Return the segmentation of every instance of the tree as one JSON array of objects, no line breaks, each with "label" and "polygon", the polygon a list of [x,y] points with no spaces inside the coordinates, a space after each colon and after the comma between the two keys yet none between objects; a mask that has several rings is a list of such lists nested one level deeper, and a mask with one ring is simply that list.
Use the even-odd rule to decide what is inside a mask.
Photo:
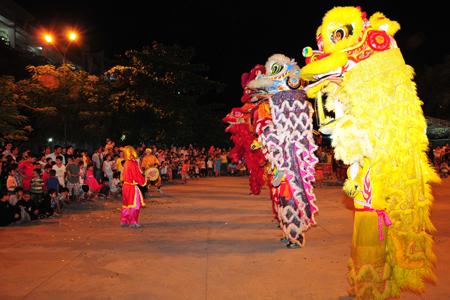
[{"label": "tree", "polygon": [[26,69],[32,74],[31,78],[17,82],[17,93],[29,109],[22,112],[29,118],[32,128],[38,128],[30,136],[30,143],[41,145],[50,137],[61,142],[82,144],[89,140],[89,133],[84,130],[88,123],[79,117],[82,112],[88,110],[89,100],[89,93],[92,92],[92,84],[96,85],[98,81],[98,77],[89,75],[86,71],[76,70],[70,63],[57,68],[52,65],[36,66],[38,67],[30,66]]},{"label": "tree", "polygon": [[[210,80],[202,74],[209,70],[204,64],[191,64],[190,62],[195,53],[192,48],[183,49],[176,45],[172,46],[167,46],[154,42],[152,46],[144,47],[143,51],[127,51],[121,65],[117,65],[108,71],[107,75],[111,80],[112,89],[110,99],[110,103],[107,107],[107,113],[103,114],[103,123],[111,123],[115,125],[112,134],[114,138],[123,137],[127,143],[134,143],[143,142],[172,144],[176,145],[196,142],[203,145],[211,143],[221,134],[209,134],[213,129],[223,131],[225,126],[221,121],[221,117],[215,115],[219,106],[214,104],[210,101],[204,105],[200,105],[200,100],[212,91],[219,92],[223,89],[224,85]],[[84,117],[92,117],[99,114],[98,110],[85,112]]]}]

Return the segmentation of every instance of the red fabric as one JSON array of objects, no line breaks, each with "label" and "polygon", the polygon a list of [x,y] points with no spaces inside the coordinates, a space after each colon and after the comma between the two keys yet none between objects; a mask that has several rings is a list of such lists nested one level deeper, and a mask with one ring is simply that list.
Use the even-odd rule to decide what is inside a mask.
[{"label": "red fabric", "polygon": [[85,184],[89,186],[92,191],[98,191],[99,189],[99,185],[96,179],[94,178],[93,171],[87,169],[86,174]]},{"label": "red fabric", "polygon": [[137,162],[132,160],[126,160],[124,164],[123,172],[122,173],[122,177],[124,182],[122,190],[123,198],[123,208],[131,208],[136,207],[136,196],[141,202],[141,206],[145,206],[145,201],[136,184],[143,186],[146,182],[144,177],[141,173],[139,168]]},{"label": "red fabric", "polygon": [[27,161],[29,160],[24,160],[19,166],[19,168],[24,175],[28,177],[29,178],[23,178],[22,181],[22,186],[24,190],[30,190],[31,188],[31,182],[33,175],[34,165],[29,162]]},{"label": "red fabric", "polygon": [[250,147],[254,140],[255,139],[250,131],[248,124],[244,123],[245,124],[236,124],[229,128],[232,135],[231,140],[234,142],[235,146],[230,153],[230,157],[232,158],[233,162],[237,162],[245,158],[247,168],[252,176],[249,179],[251,193],[255,195],[259,195],[262,187],[266,184],[263,177],[264,172],[264,168],[261,163],[261,161],[265,161],[265,157],[261,151],[261,149],[251,150]]}]

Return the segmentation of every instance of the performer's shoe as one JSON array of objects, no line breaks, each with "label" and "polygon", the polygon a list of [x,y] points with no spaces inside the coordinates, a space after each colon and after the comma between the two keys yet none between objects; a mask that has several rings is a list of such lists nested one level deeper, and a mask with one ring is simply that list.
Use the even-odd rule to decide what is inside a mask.
[{"label": "performer's shoe", "polygon": [[161,194],[164,194],[162,190],[158,188],[157,191],[158,192]]},{"label": "performer's shoe", "polygon": [[285,237],[283,238],[281,238],[280,241],[284,243],[287,243],[289,240]]},{"label": "performer's shoe", "polygon": [[143,228],[143,226],[137,223],[136,224],[130,225],[129,228]]},{"label": "performer's shoe", "polygon": [[123,227],[129,226],[129,224],[127,223],[120,223],[120,226]]},{"label": "performer's shoe", "polygon": [[300,245],[297,243],[290,243],[290,242],[285,246],[290,249],[300,248]]}]

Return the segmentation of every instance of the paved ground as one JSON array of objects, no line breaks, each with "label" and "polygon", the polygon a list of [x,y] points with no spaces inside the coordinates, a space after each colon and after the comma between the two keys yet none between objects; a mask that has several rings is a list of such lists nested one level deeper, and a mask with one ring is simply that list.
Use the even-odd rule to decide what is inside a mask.
[{"label": "paved ground", "polygon": [[[2,283],[0,299],[276,299],[348,299],[346,277],[352,230],[352,200],[346,197],[338,186],[327,186],[315,189],[320,212],[317,218],[319,225],[307,232],[305,248],[289,250],[279,240],[281,233],[273,223],[268,192],[256,197],[248,196],[248,178],[225,177],[192,180],[186,185],[169,185],[164,188],[165,195],[153,194],[146,209],[141,211],[140,221],[145,227],[141,229],[120,228],[119,223],[120,201],[105,201],[95,204],[72,205],[62,217],[32,222],[22,226],[0,228],[0,279]],[[400,299],[450,299],[449,258],[450,196],[450,177],[440,186],[435,188],[436,200],[431,218],[438,230],[435,236],[435,251],[438,258],[436,273],[438,280],[437,285],[427,284],[424,295],[403,295]]]}]

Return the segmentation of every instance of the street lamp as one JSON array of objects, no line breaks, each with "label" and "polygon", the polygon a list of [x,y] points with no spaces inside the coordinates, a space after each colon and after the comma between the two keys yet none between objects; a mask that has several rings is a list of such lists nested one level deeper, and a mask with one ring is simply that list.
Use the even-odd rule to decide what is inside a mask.
[{"label": "street lamp", "polygon": [[[76,33],[72,32],[70,32],[68,36],[69,40],[64,52],[63,56],[61,53],[53,42],[53,39],[51,35],[45,35],[44,38],[45,39],[47,43],[52,43],[54,47],[54,48],[63,59],[63,98],[65,102],[65,98],[66,92],[65,94],[66,76],[66,68],[65,64],[66,64],[65,60],[66,54],[70,45],[72,41],[75,41],[77,37]],[[64,145],[68,144],[67,143],[67,142],[66,121],[64,117]],[[67,106],[66,102],[61,106],[66,107],[68,107]]]}]

